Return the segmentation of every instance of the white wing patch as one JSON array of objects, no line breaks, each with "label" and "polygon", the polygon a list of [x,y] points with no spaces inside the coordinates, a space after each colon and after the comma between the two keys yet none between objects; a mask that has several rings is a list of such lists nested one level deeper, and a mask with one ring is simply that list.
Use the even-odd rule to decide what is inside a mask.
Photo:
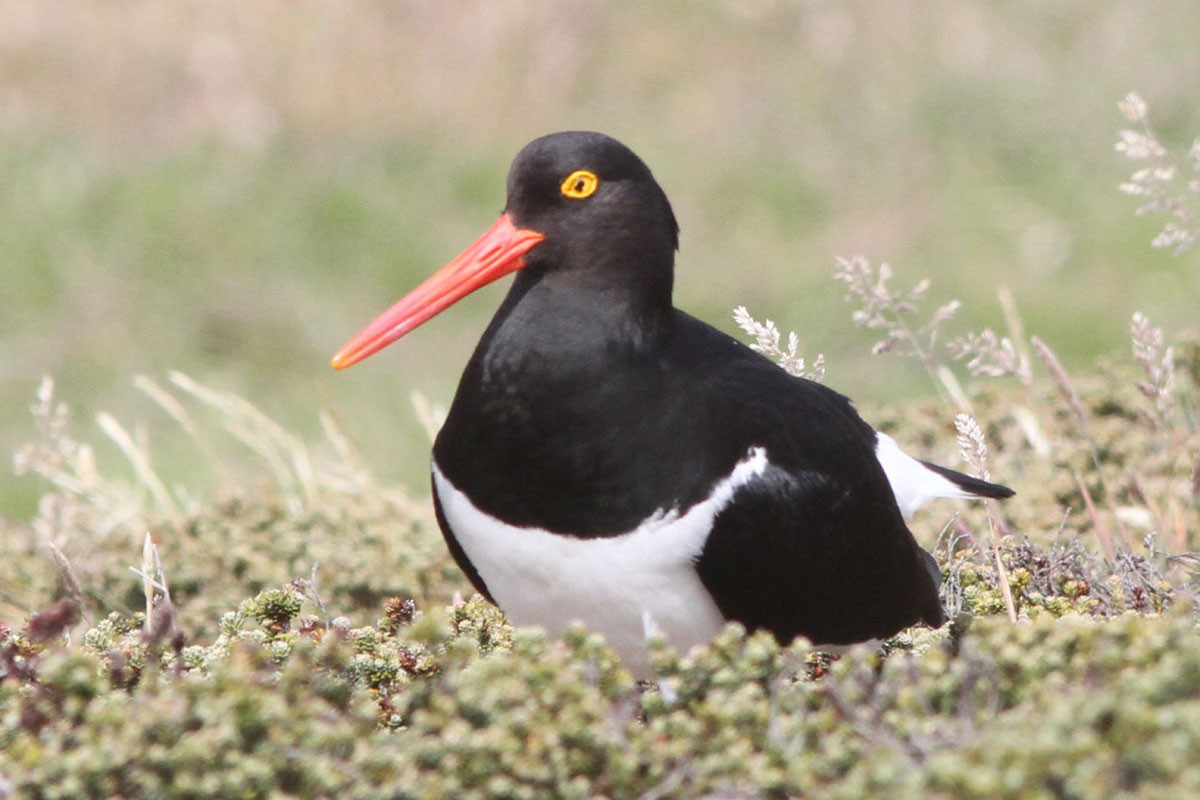
[{"label": "white wing patch", "polygon": [[929,469],[918,460],[904,453],[893,439],[884,433],[876,432],[877,438],[876,456],[888,479],[899,507],[905,519],[910,519],[914,512],[932,500],[940,498],[976,498],[977,496],[963,489],[944,477]]},{"label": "white wing patch", "polygon": [[716,484],[708,497],[685,510],[662,508],[633,530],[606,538],[580,539],[541,529],[511,526],[480,510],[432,464],[434,486],[447,523],[491,593],[512,622],[522,625],[540,625],[557,636],[575,621],[581,621],[591,630],[602,634],[636,676],[648,673],[645,640],[647,619],[681,651],[710,640],[726,623],[694,569],[716,517],[732,500],[736,491],[764,473],[769,464],[765,449],[756,446],[737,464],[728,476]]}]

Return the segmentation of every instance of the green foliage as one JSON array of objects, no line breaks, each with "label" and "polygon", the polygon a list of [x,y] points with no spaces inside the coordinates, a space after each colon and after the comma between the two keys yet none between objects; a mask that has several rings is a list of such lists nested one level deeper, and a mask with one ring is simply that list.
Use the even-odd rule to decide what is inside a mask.
[{"label": "green foliage", "polygon": [[[580,630],[555,643],[534,631],[509,632],[486,603],[477,600],[453,608],[420,631],[422,615],[392,631],[385,618],[373,626],[349,629],[315,627],[295,634],[283,657],[273,647],[270,619],[256,629],[269,634],[216,645],[203,667],[183,665],[162,647],[135,685],[120,680],[112,666],[126,623],[110,620],[89,631],[85,649],[58,643],[24,658],[27,670],[0,683],[0,771],[18,797],[482,797],[736,796],[1013,798],[1110,795],[1154,797],[1200,790],[1192,759],[1200,743],[1200,643],[1190,611],[1146,617],[1130,613],[1106,620],[1045,616],[1016,626],[997,616],[981,617],[919,650],[882,656],[862,646],[816,669],[803,642],[782,650],[768,635],[747,636],[733,625],[710,646],[685,656],[657,649],[655,685],[636,685],[597,638]],[[248,602],[259,609],[293,592],[284,587]],[[502,630],[503,645],[481,646],[479,630]]]},{"label": "green foliage", "polygon": [[[41,511],[0,565],[9,594],[42,611],[0,627],[0,788],[16,797],[629,797],[995,798],[1182,795],[1200,790],[1192,755],[1200,746],[1200,657],[1195,550],[1197,514],[1189,456],[1195,452],[1196,371],[1173,356],[1144,389],[1133,366],[1114,360],[1099,377],[1035,379],[976,387],[969,400],[984,426],[959,428],[959,441],[971,463],[1015,484],[1021,494],[1010,503],[965,506],[950,517],[936,548],[952,622],[940,630],[905,630],[877,651],[862,645],[836,659],[731,626],[708,646],[686,655],[651,641],[655,681],[639,686],[598,638],[579,628],[555,642],[536,629],[514,629],[482,597],[457,598],[463,584],[421,505],[375,482],[332,427],[326,449],[304,447],[243,401],[225,397],[216,406],[250,441],[276,441],[261,454],[271,479],[208,500],[156,501],[157,474],[142,469],[131,484],[97,471],[46,386],[35,413],[40,440],[22,451],[24,466],[48,480]],[[875,417],[915,452],[937,449],[952,435],[944,407],[920,404]],[[202,399],[208,390],[180,375],[174,383]],[[1162,356],[1135,348],[1135,361],[1163,365]],[[930,375],[946,374],[930,349]],[[927,515],[913,529],[932,539]]]}]

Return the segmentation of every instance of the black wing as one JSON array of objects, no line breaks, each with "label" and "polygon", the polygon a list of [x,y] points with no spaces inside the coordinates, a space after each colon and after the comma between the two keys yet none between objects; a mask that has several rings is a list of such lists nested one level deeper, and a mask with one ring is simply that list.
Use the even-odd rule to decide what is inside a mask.
[{"label": "black wing", "polygon": [[888,636],[921,621],[937,626],[945,622],[934,574],[928,567],[927,558],[907,528],[875,452],[875,432],[857,413],[848,399],[825,386],[792,377],[739,345],[739,355],[724,355],[721,368],[708,374],[707,391],[738,399],[722,425],[731,437],[766,448],[770,466],[762,476],[741,488],[716,520],[698,564],[698,572],[724,615],[753,629],[768,629],[784,642],[802,634],[821,644],[841,644]]},{"label": "black wing", "polygon": [[820,644],[841,644],[886,637],[920,621],[936,626],[945,622],[935,583],[923,554],[893,508],[880,501],[869,486],[843,484],[824,475],[806,472],[792,473],[773,466],[758,480],[744,487],[718,517],[696,568],[724,615],[753,629],[768,629],[783,643],[801,634]]}]

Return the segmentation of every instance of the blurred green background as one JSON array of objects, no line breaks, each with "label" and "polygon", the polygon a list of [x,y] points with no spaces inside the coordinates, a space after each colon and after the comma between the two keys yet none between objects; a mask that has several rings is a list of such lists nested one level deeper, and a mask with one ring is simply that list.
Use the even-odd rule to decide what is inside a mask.
[{"label": "blurred green background", "polygon": [[[103,440],[92,419],[99,410],[139,424],[165,478],[195,486],[205,473],[168,418],[131,385],[137,373],[162,380],[171,368],[244,396],[292,429],[315,438],[321,407],[343,422],[379,475],[424,489],[428,443],[410,407],[410,391],[448,404],[461,368],[506,286],[489,287],[364,365],[336,374],[326,362],[346,338],[473,239],[500,212],[507,164],[524,142],[551,130],[591,127],[618,136],[647,160],[673,201],[683,231],[676,292],[679,305],[727,329],[737,303],[800,333],[804,352],[829,358],[828,383],[870,404],[933,390],[918,364],[870,358],[871,334],[853,328],[841,286],[831,280],[835,256],[859,254],[894,265],[901,286],[932,278],[931,307],[957,297],[966,305],[949,332],[1002,324],[996,289],[1012,289],[1028,331],[1046,339],[1071,367],[1126,346],[1129,315],[1139,309],[1172,334],[1195,329],[1200,291],[1196,254],[1176,258],[1147,244],[1164,220],[1134,216],[1135,200],[1116,190],[1132,169],[1112,148],[1123,121],[1115,105],[1131,89],[1142,93],[1161,139],[1182,153],[1200,131],[1200,11],[1194,2],[718,2],[380,2],[112,3],[0,0],[0,452],[8,454],[34,434],[27,410],[43,375],[54,375],[80,438]],[[0,485],[0,514],[30,517],[41,486],[7,471]]]}]

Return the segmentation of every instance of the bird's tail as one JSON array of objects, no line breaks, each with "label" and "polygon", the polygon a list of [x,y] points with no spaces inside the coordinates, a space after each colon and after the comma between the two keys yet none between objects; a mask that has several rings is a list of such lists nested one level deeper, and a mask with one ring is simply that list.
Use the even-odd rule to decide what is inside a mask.
[{"label": "bird's tail", "polygon": [[960,497],[972,498],[1007,499],[1016,493],[1009,487],[976,478],[957,471],[928,462],[920,462],[929,470],[941,476],[962,490]]},{"label": "bird's tail", "polygon": [[904,517],[909,518],[918,509],[931,500],[939,498],[958,498],[975,499],[979,498],[1002,499],[1013,496],[1015,492],[1008,487],[993,483],[924,461],[918,460],[904,453],[893,439],[885,434],[877,432],[876,455],[892,488],[898,505]]}]

